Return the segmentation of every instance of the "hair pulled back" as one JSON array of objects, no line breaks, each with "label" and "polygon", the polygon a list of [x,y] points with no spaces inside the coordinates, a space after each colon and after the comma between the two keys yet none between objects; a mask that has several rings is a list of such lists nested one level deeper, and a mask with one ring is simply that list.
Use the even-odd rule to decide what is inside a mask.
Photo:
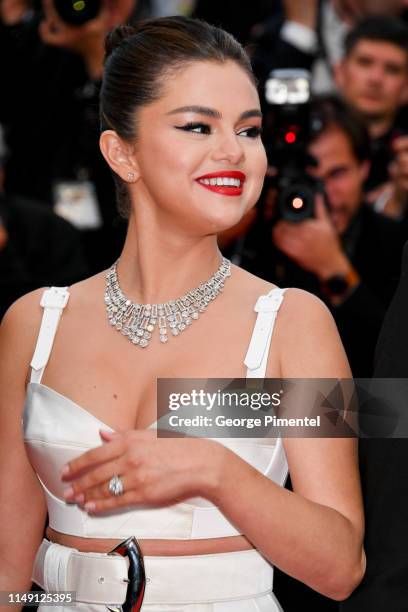
[{"label": "hair pulled back", "polygon": [[[224,62],[228,60],[234,61],[241,66],[255,83],[249,58],[241,45],[227,32],[203,21],[186,17],[174,16],[141,21],[135,25],[118,26],[107,36],[105,44],[106,53],[104,76],[100,96],[100,109],[101,131],[112,129],[124,140],[129,142],[137,140],[137,110],[161,98],[166,77],[179,68],[196,61],[207,61]],[[114,174],[117,190],[118,206],[120,214],[125,218],[129,216],[130,205],[126,184]]]}]

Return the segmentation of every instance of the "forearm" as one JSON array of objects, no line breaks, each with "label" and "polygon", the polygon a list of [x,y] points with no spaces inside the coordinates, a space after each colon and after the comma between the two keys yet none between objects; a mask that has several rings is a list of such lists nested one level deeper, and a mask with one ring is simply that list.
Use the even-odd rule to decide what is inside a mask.
[{"label": "forearm", "polygon": [[274,483],[238,457],[232,454],[225,462],[221,485],[212,491],[212,500],[229,519],[271,563],[323,594],[334,599],[345,599],[361,579],[364,572],[364,556],[361,539],[349,520],[336,510],[313,502]]}]

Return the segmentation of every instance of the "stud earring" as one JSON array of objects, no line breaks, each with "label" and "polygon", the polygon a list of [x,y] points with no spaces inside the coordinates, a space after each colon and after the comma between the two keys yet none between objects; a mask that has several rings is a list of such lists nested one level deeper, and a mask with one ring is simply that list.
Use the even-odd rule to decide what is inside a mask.
[{"label": "stud earring", "polygon": [[129,172],[127,176],[128,177],[128,181],[131,182],[135,180],[135,174],[133,172]]}]

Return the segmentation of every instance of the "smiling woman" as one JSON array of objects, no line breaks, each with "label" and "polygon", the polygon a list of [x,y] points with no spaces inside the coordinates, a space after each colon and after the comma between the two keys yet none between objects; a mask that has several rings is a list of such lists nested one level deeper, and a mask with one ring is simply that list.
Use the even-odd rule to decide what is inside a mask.
[{"label": "smiling woman", "polygon": [[[174,16],[117,29],[109,36],[101,101],[101,151],[116,177],[120,210],[128,219],[128,231],[121,258],[108,270],[71,287],[31,293],[12,306],[1,327],[0,362],[0,468],[3,488],[14,495],[0,497],[0,524],[8,526],[0,532],[0,591],[27,590],[31,577],[47,591],[76,591],[78,610],[102,611],[108,609],[187,612],[275,612],[280,609],[272,592],[273,564],[334,599],[346,598],[364,574],[363,519],[354,440],[208,439],[159,438],[156,434],[156,378],[346,377],[351,374],[335,327],[326,309],[314,297],[291,288],[287,293],[251,275],[222,258],[217,246],[217,233],[238,223],[257,201],[267,166],[260,135],[261,117],[259,101],[249,62],[241,46],[226,32],[199,21]],[[294,492],[283,489],[289,464]],[[47,510],[49,515],[48,537],[41,542]],[[269,350],[276,318],[271,355]]]}]

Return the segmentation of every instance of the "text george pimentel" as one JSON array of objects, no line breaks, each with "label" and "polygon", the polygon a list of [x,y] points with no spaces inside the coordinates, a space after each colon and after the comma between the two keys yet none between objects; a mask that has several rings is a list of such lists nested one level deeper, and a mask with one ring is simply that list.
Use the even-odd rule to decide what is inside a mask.
[{"label": "text george pimentel", "polygon": [[[253,410],[258,410],[262,407],[275,407],[280,406],[283,391],[275,393],[245,391],[233,392],[219,390],[213,393],[206,392],[202,390],[193,390],[188,393],[169,393],[169,410],[176,411],[182,407],[200,407],[210,412],[214,407],[249,407]],[[257,427],[320,427],[320,415],[314,417],[290,418],[278,417],[273,414],[267,414],[257,417],[231,417],[220,414],[215,417],[204,415],[197,415],[188,417],[176,415],[171,415],[168,420],[170,427],[243,427],[249,429]]]}]

